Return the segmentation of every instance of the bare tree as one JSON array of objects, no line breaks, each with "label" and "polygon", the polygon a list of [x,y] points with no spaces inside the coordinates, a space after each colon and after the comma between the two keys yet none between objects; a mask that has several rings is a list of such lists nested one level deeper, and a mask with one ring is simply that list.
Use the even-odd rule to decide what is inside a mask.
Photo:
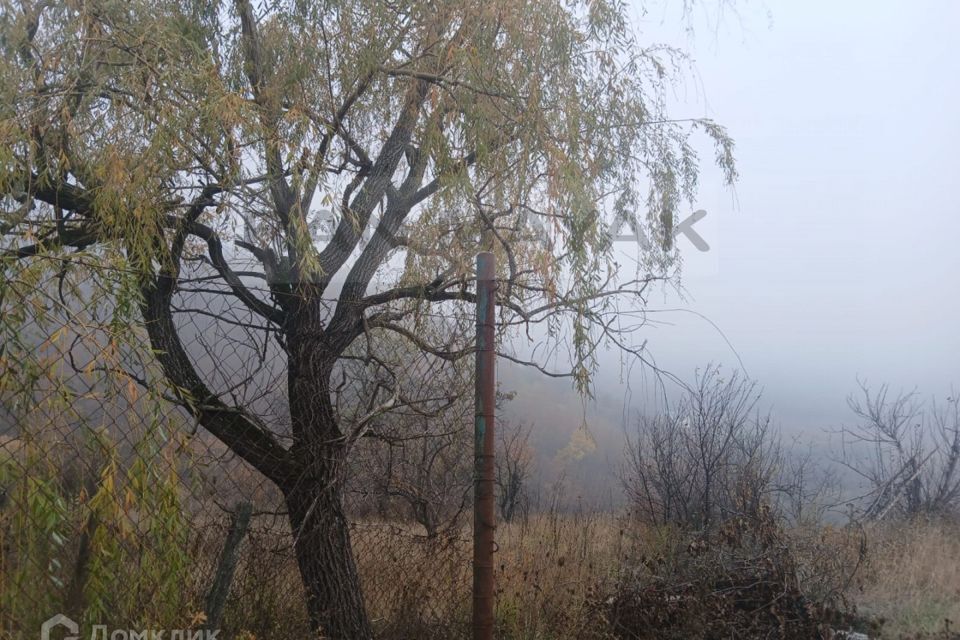
[{"label": "bare tree", "polygon": [[757,514],[763,506],[771,506],[776,488],[776,475],[782,457],[779,437],[772,431],[770,417],[756,411],[759,394],[755,384],[735,372],[726,377],[718,366],[708,366],[702,373],[698,373],[695,384],[676,405],[657,415],[639,417],[636,435],[629,438],[622,478],[628,495],[641,519],[658,524],[674,524],[695,529],[706,529],[731,516],[739,514]]},{"label": "bare tree", "polygon": [[498,490],[497,501],[499,513],[504,522],[510,522],[519,514],[525,515],[529,505],[528,485],[534,462],[534,453],[529,441],[533,425],[504,421],[498,427],[498,448],[496,454],[496,482]]},{"label": "bare tree", "polygon": [[841,485],[834,466],[820,463],[822,456],[816,455],[811,445],[801,449],[800,443],[794,441],[791,446],[784,449],[781,461],[781,469],[777,475],[776,488],[776,506],[778,514],[793,525],[816,524],[822,523],[828,511],[837,505],[841,499]]},{"label": "bare tree", "polygon": [[892,397],[887,385],[881,385],[875,393],[861,381],[859,394],[848,397],[848,404],[859,420],[854,426],[842,428],[843,454],[840,462],[867,483],[869,492],[859,498],[864,519],[878,520],[890,515],[909,517],[928,515],[943,516],[956,514],[960,501],[960,400],[954,392],[942,405],[933,399],[928,407],[923,405],[916,392],[901,392]]},{"label": "bare tree", "polygon": [[472,430],[472,405],[460,396],[447,408],[433,416],[409,411],[391,413],[372,427],[369,435],[358,447],[353,465],[356,469],[348,486],[348,491],[374,497],[379,516],[389,519],[411,520],[422,526],[427,537],[434,538],[444,531],[451,531],[459,525],[462,515],[471,503],[473,447]]}]

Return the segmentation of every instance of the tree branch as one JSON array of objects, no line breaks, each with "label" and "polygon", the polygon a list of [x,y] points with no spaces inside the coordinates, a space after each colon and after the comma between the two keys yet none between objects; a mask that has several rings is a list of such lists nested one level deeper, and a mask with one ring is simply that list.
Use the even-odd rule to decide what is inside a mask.
[{"label": "tree branch", "polygon": [[294,474],[294,466],[286,449],[279,444],[273,435],[242,409],[226,405],[201,380],[182,344],[171,311],[169,287],[162,281],[169,276],[162,274],[156,283],[146,277],[142,278],[140,288],[143,299],[141,309],[153,351],[181,404],[197,419],[199,423],[238,455],[276,483],[280,484]]}]

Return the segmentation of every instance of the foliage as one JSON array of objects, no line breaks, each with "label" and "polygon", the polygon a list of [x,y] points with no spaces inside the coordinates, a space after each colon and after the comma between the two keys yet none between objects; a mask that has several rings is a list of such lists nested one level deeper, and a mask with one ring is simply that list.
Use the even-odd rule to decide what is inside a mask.
[{"label": "foliage", "polygon": [[[463,1],[284,0],[255,8],[250,1],[148,0],[49,3],[0,1],[0,259],[5,276],[0,301],[4,397],[15,416],[36,398],[35,380],[97,377],[104,398],[127,397],[138,415],[153,403],[174,403],[283,495],[315,628],[329,636],[371,636],[343,510],[343,489],[350,456],[377,418],[403,407],[424,413],[433,400],[420,395],[410,368],[454,365],[472,352],[472,338],[462,328],[472,317],[473,256],[485,248],[499,257],[497,305],[505,335],[541,322],[551,349],[503,348],[502,357],[545,370],[556,365],[555,346],[569,353],[561,374],[586,394],[602,342],[639,356],[643,349],[631,339],[638,325],[615,322],[621,311],[641,311],[650,284],[674,276],[673,224],[678,211],[695,200],[700,164],[691,139],[699,133],[716,144],[716,162],[728,182],[734,180],[733,143],[722,128],[709,120],[676,118],[667,110],[667,93],[689,64],[682,52],[641,42],[619,2]],[[129,483],[123,502],[142,501],[171,514],[175,497],[146,464],[101,469],[101,488]],[[625,222],[651,239],[632,274],[613,260],[611,231]],[[37,369],[8,366],[46,341],[70,345]],[[160,593],[177,596],[162,574],[144,573]],[[415,365],[393,346],[398,338],[416,353]],[[436,317],[451,319],[453,330],[434,330]],[[54,402],[70,402],[61,379]],[[135,439],[136,456],[154,456]],[[91,545],[108,545],[92,531]]]},{"label": "foliage", "polygon": [[137,445],[153,448],[157,456],[144,458],[142,450],[130,460],[106,431],[91,432],[87,446],[101,462],[100,468],[80,466],[63,455],[57,431],[37,429],[23,433],[18,446],[3,448],[8,457],[0,463],[0,480],[5,492],[5,504],[0,516],[0,538],[4,542],[0,559],[0,596],[3,602],[3,627],[6,631],[35,629],[56,610],[72,614],[89,630],[93,624],[113,623],[171,627],[182,621],[185,603],[183,587],[187,574],[187,526],[176,468],[168,465],[170,450],[155,434],[147,434]]},{"label": "foliage", "polygon": [[[469,282],[472,255],[485,246],[501,254],[501,275],[510,281],[503,310],[517,322],[575,320],[569,337],[579,384],[586,385],[597,338],[612,331],[597,323],[616,301],[595,296],[618,289],[630,298],[672,261],[669,239],[678,209],[694,198],[699,167],[690,137],[699,130],[718,144],[717,161],[729,181],[735,178],[731,141],[713,121],[674,119],[666,111],[666,90],[688,64],[681,51],[640,43],[618,3],[499,2],[468,3],[280,2],[256,16],[248,3],[162,2],[3,5],[0,134],[0,178],[8,259],[40,257],[150,272],[160,267],[174,276],[208,249],[210,263],[239,291],[227,273],[234,244],[267,271],[268,297],[278,304],[292,283],[313,282],[323,293],[352,250],[366,247],[370,262],[352,270],[350,280],[363,289],[391,253],[403,267],[384,276],[388,285],[421,291],[414,299],[457,300],[451,292]],[[615,272],[608,231],[625,220],[645,235],[665,240],[643,255],[639,281]],[[56,271],[58,262],[41,262],[33,277]],[[7,278],[23,276],[27,267],[8,263]],[[333,240],[321,248],[316,231],[333,232]],[[407,181],[391,187],[384,180],[405,172]],[[387,207],[379,224],[371,215],[380,204]],[[374,242],[360,243],[362,233],[376,229]],[[27,301],[35,296],[23,289],[16,296]]]}]

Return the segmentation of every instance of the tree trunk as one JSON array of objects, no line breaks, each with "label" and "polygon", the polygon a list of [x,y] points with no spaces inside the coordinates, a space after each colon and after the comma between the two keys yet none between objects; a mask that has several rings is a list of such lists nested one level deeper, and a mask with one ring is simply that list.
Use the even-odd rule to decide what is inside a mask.
[{"label": "tree trunk", "polygon": [[371,640],[373,635],[365,607],[349,533],[349,525],[343,507],[340,482],[335,478],[318,479],[300,483],[285,494],[293,531],[295,552],[306,593],[308,610],[313,626],[325,640]]},{"label": "tree trunk", "polygon": [[298,472],[282,484],[293,532],[295,552],[306,593],[308,610],[314,630],[325,640],[373,640],[372,628],[365,609],[359,577],[351,545],[348,521],[344,510],[343,497],[346,458],[349,447],[337,421],[329,388],[330,375],[338,356],[349,343],[349,335],[343,336],[326,326],[326,311],[318,292],[305,286],[297,308],[290,313],[288,332],[288,393],[293,440],[292,452]]}]

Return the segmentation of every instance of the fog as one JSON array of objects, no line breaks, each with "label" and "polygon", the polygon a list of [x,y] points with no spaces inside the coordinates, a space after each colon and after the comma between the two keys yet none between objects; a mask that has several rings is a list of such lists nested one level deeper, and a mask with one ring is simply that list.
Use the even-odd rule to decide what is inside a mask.
[{"label": "fog", "polygon": [[[914,3],[769,2],[704,14],[695,6],[687,24],[676,7],[636,16],[647,39],[678,45],[694,54],[696,74],[673,95],[677,117],[709,117],[726,126],[735,140],[740,179],[734,189],[723,187],[720,172],[709,165],[713,150],[703,147],[704,173],[696,207],[709,213],[695,228],[711,247],[701,253],[682,235],[677,242],[684,260],[682,297],[667,289],[652,296],[650,307],[660,324],[643,330],[658,367],[685,380],[710,361],[743,370],[764,388],[763,402],[786,433],[826,443],[826,431],[852,418],[845,400],[861,380],[943,397],[960,379],[956,365],[960,349],[956,246],[960,237],[956,151],[960,142],[960,59],[953,50],[960,3],[945,1]],[[507,413],[520,419],[537,414],[538,437],[545,454],[561,449],[585,416],[599,445],[594,462],[607,464],[632,413],[650,409],[659,394],[650,368],[637,367],[623,380],[617,353],[603,353],[595,400],[584,405],[564,382],[536,380],[530,372],[501,367],[503,380],[524,394]],[[637,248],[623,243],[625,256]]]}]

